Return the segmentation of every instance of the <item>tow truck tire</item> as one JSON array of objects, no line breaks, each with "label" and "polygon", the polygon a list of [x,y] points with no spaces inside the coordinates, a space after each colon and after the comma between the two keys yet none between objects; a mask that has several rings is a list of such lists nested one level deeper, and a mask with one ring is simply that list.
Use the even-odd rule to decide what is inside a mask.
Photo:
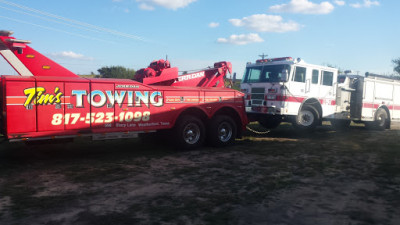
[{"label": "tow truck tire", "polygon": [[319,121],[319,116],[315,108],[311,106],[304,106],[299,112],[299,114],[297,115],[293,124],[297,129],[302,130],[310,131],[314,130],[317,125]]},{"label": "tow truck tire", "polygon": [[207,141],[211,146],[218,147],[222,147],[230,145],[234,142],[237,134],[237,126],[235,122],[230,116],[224,115],[217,115],[209,121],[207,129],[208,133],[207,137]]},{"label": "tow truck tire", "polygon": [[175,138],[174,141],[177,146],[182,149],[187,150],[193,149],[199,147],[203,145],[205,140],[205,127],[203,122],[198,118],[194,116],[190,115],[185,115],[179,118],[175,126],[172,130]]},{"label": "tow truck tire", "polygon": [[388,116],[386,110],[380,108],[376,111],[375,115],[375,119],[373,122],[367,123],[366,124],[367,128],[374,129],[374,130],[378,130],[382,131],[385,130],[389,121]]}]

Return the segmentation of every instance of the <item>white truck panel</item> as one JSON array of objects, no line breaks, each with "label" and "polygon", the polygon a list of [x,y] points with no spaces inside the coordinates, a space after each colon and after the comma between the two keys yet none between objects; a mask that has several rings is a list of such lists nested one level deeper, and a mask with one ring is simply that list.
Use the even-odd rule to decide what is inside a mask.
[{"label": "white truck panel", "polygon": [[392,101],[393,99],[393,84],[389,84],[376,82],[375,87],[375,100],[388,100]]},{"label": "white truck panel", "polygon": [[364,95],[363,100],[364,98],[364,103],[373,103],[374,101],[374,95],[375,89],[374,82],[373,82],[366,80],[365,82],[364,91]]}]

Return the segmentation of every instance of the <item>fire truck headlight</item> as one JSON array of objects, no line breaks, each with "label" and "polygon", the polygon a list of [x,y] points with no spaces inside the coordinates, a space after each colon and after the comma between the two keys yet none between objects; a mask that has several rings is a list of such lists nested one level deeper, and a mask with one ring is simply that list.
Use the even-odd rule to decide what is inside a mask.
[{"label": "fire truck headlight", "polygon": [[267,95],[267,100],[276,100],[276,95]]}]

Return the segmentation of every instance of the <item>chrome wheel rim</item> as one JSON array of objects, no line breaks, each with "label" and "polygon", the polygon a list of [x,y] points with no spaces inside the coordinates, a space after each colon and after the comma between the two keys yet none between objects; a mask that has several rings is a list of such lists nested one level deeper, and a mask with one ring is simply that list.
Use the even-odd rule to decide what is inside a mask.
[{"label": "chrome wheel rim", "polygon": [[224,142],[228,142],[232,137],[233,132],[232,131],[232,126],[227,122],[222,122],[218,127],[218,137],[220,141]]},{"label": "chrome wheel rim", "polygon": [[310,111],[306,110],[302,110],[300,113],[298,121],[299,124],[306,127],[309,126],[311,126],[313,124],[315,117],[314,119],[314,114]]},{"label": "chrome wheel rim", "polygon": [[190,123],[186,125],[183,131],[183,137],[185,142],[189,144],[195,144],[199,141],[201,133],[200,128],[197,124],[193,123]]}]

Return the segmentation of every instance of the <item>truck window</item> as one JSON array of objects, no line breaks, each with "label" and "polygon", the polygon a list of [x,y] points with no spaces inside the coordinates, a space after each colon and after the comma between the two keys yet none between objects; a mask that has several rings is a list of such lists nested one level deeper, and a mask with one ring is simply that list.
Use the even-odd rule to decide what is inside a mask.
[{"label": "truck window", "polygon": [[271,82],[281,82],[281,81],[285,82],[286,81],[282,80],[282,75],[285,70],[289,75],[290,73],[290,66],[288,65],[265,65],[267,66],[252,67],[248,67],[245,72],[245,77],[244,75],[242,83],[250,83]]},{"label": "truck window", "polygon": [[312,73],[312,84],[318,84],[319,82],[319,70],[313,70]]},{"label": "truck window", "polygon": [[246,72],[243,83],[251,83],[260,82],[260,77],[262,69],[262,67],[251,67],[246,69]]},{"label": "truck window", "polygon": [[332,86],[333,84],[333,72],[323,71],[322,76],[322,85],[327,86]]},{"label": "truck window", "polygon": [[293,79],[293,81],[298,82],[303,82],[304,84],[306,77],[306,68],[302,67],[296,67],[295,69],[295,73]]}]

